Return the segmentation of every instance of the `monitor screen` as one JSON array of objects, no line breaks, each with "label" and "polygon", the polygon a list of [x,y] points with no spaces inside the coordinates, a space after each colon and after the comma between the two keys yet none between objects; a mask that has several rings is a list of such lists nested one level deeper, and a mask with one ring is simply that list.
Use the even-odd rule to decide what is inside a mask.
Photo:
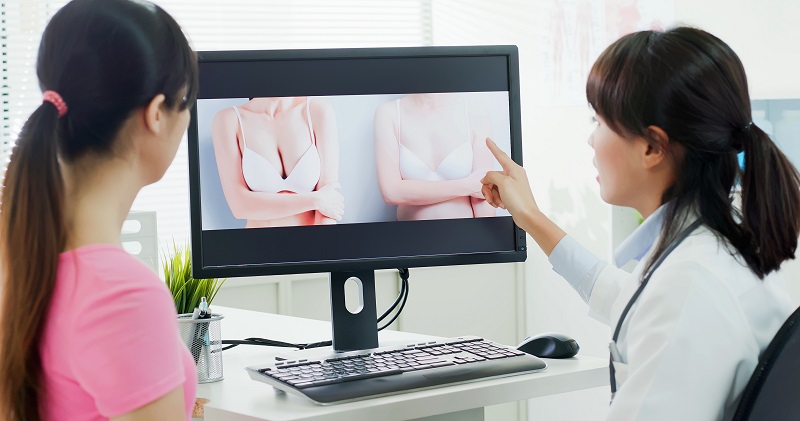
[{"label": "monitor screen", "polygon": [[199,93],[189,130],[191,220],[193,269],[195,277],[264,275],[315,272],[335,272],[428,266],[523,261],[526,255],[525,236],[506,211],[490,207],[480,195],[480,179],[487,171],[501,169],[484,142],[488,136],[519,163],[521,151],[517,50],[512,46],[485,46],[273,51],[198,52],[200,75]]}]

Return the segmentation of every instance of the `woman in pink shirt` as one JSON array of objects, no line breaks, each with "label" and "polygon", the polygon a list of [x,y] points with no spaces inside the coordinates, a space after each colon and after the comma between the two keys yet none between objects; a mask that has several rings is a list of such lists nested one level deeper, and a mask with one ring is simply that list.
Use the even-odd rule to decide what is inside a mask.
[{"label": "woman in pink shirt", "polygon": [[45,98],[22,128],[7,169],[0,207],[0,253],[3,283],[0,335],[0,418],[13,421],[60,420],[189,420],[197,383],[193,360],[178,337],[175,307],[163,282],[121,248],[120,228],[139,189],[160,179],[174,157],[189,120],[189,108],[196,95],[197,66],[195,56],[177,23],[157,5],[137,0],[73,0],[57,12],[46,27],[38,52],[37,73]]}]

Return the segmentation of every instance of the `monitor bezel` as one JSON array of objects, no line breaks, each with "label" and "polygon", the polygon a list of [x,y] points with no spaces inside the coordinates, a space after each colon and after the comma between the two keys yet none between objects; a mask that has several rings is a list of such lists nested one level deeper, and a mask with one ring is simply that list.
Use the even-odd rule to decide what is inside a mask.
[{"label": "monitor bezel", "polygon": [[[194,278],[232,277],[374,270],[384,269],[517,262],[525,261],[527,256],[526,233],[514,224],[515,250],[474,253],[465,253],[429,256],[402,257],[402,256],[353,260],[279,263],[220,266],[207,266],[203,265],[202,222],[199,161],[199,139],[196,100],[191,108],[191,118],[188,130],[190,209],[192,269]],[[513,45],[479,46],[356,48],[283,50],[207,51],[197,51],[198,63],[279,60],[309,60],[381,58],[416,58],[501,56],[506,57],[508,73],[509,115],[511,142],[511,158],[522,166],[522,146],[518,48]]]}]

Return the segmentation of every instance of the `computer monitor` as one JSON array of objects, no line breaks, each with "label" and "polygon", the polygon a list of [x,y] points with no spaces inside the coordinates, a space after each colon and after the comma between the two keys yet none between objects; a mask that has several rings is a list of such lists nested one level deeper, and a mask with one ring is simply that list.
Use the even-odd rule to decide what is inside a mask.
[{"label": "computer monitor", "polygon": [[[522,163],[519,93],[518,54],[516,46],[475,46],[261,51],[199,52],[199,92],[188,131],[193,275],[198,278],[330,272],[333,348],[340,351],[378,347],[375,301],[374,270],[383,269],[525,261],[526,256],[525,233],[515,225],[509,213],[487,205],[480,194],[480,179],[487,171],[501,168],[484,143],[489,136],[518,163]],[[355,283],[362,305],[359,309],[348,308],[345,298],[345,284]]]}]

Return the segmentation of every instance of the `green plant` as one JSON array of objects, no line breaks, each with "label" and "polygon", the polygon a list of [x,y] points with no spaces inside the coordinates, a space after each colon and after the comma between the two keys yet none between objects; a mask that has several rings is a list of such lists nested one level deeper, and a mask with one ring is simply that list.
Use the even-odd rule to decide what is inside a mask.
[{"label": "green plant", "polygon": [[192,276],[191,265],[191,253],[188,247],[180,247],[174,242],[171,249],[166,250],[163,254],[163,267],[165,283],[172,294],[178,314],[191,313],[199,304],[202,297],[206,297],[207,303],[211,303],[226,279],[222,278],[196,279]]}]

